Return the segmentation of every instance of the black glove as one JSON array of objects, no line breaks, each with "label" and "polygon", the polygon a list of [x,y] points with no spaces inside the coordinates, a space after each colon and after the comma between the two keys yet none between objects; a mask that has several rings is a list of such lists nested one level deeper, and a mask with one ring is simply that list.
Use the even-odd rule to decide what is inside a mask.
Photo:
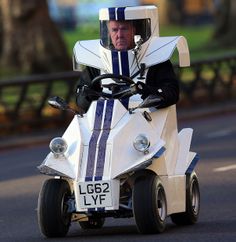
[{"label": "black glove", "polygon": [[138,81],[136,84],[137,92],[138,94],[145,95],[146,96],[150,94],[150,91],[148,87],[145,83]]},{"label": "black glove", "polygon": [[77,91],[76,91],[78,95],[81,95],[85,97],[89,100],[91,101],[96,100],[99,98],[99,92],[98,92],[91,88],[86,85],[82,85],[84,86],[79,86],[77,87]]},{"label": "black glove", "polygon": [[163,98],[161,96],[157,95],[154,95],[152,94],[150,95],[146,98],[144,100],[141,104],[142,108],[146,108],[155,107],[157,108],[161,106],[163,101]]},{"label": "black glove", "polygon": [[92,101],[97,100],[99,98],[99,94],[95,91],[87,86],[88,85],[84,85],[82,86],[78,86],[76,92],[76,102],[79,108],[82,109],[83,113],[86,113],[89,108]]}]

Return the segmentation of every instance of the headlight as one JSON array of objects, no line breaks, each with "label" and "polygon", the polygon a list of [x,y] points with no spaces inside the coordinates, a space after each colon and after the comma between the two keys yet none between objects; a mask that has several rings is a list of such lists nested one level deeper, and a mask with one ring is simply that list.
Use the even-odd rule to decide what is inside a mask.
[{"label": "headlight", "polygon": [[64,154],[67,149],[67,147],[68,147],[66,142],[63,138],[59,137],[55,137],[57,138],[52,139],[49,145],[50,150],[55,154],[57,155]]},{"label": "headlight", "polygon": [[138,151],[146,153],[147,151],[148,153],[148,149],[150,145],[150,142],[146,136],[142,134],[138,135],[135,139],[133,143],[134,148]]}]

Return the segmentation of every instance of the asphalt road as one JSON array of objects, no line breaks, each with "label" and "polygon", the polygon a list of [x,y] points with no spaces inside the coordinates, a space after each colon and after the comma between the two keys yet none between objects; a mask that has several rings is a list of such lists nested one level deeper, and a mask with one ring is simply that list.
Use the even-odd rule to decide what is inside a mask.
[{"label": "asphalt road", "polygon": [[[226,115],[211,117],[194,121],[185,121],[180,123],[179,128],[184,127],[191,127],[195,129],[192,146],[192,150],[198,152],[201,158],[196,169],[199,177],[201,193],[201,211],[198,223],[192,226],[180,227],[174,226],[168,218],[167,222],[167,228],[163,234],[153,235],[140,235],[137,231],[133,219],[107,219],[103,229],[91,231],[82,231],[77,223],[73,224],[66,238],[58,239],[50,239],[50,241],[83,241],[132,241],[225,241],[236,241],[236,124],[236,114]],[[9,150],[1,151],[0,156],[0,242],[34,242],[46,241],[38,229],[36,211],[38,193],[43,181],[48,178],[39,174],[36,168],[44,158],[48,151],[47,144],[34,147],[28,147]]]}]

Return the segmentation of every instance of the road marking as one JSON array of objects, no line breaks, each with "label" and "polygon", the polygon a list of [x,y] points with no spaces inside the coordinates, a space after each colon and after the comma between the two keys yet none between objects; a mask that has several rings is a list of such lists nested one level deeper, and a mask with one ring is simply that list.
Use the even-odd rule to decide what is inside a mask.
[{"label": "road marking", "polygon": [[217,172],[222,172],[236,169],[236,164],[232,165],[222,167],[216,168],[212,171]]},{"label": "road marking", "polygon": [[215,132],[210,133],[207,135],[206,136],[206,137],[211,138],[223,137],[229,135],[233,132],[233,129],[222,129],[224,130],[220,130]]}]

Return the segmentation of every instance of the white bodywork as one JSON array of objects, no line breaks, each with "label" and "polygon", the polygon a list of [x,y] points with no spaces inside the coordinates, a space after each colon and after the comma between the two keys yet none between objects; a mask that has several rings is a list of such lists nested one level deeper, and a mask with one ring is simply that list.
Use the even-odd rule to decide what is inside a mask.
[{"label": "white bodywork", "polygon": [[[139,63],[145,63],[147,68],[153,65],[161,63],[170,59],[175,49],[177,48],[179,55],[179,63],[181,67],[185,67],[190,65],[190,62],[188,46],[186,40],[183,36],[176,36],[172,37],[153,37],[150,43],[144,43],[142,49],[138,55]],[[90,40],[88,41],[80,41],[75,44],[74,51],[74,70],[79,70],[80,65],[88,65],[98,69],[105,73],[112,73],[111,55],[110,51],[100,45],[100,40]],[[133,59],[134,58],[131,50],[128,51],[129,59],[129,67],[131,75],[132,76],[138,71],[137,66]]]},{"label": "white bodywork", "polygon": [[[148,41],[144,42],[140,51],[138,54],[138,59],[140,63],[145,63],[147,69],[151,66],[165,61],[170,59],[175,49],[177,48],[179,55],[179,64],[181,67],[190,66],[190,61],[188,45],[186,40],[183,36],[161,37],[159,35],[159,27],[157,7],[153,6],[148,6],[144,7],[142,6],[138,7],[127,8],[124,10],[125,20],[144,19],[150,19],[152,24],[151,25],[151,35]],[[74,51],[74,60],[73,58],[74,70],[79,69],[79,66],[82,65],[91,66],[100,70],[105,73],[112,73],[112,63],[111,50],[104,48],[101,44],[101,40],[97,40],[79,41],[75,44]],[[137,71],[137,66],[134,60],[134,56],[132,50],[128,50],[130,76],[134,75]],[[105,20],[109,20],[109,16],[108,9],[100,9],[99,19],[100,21]],[[118,55],[121,55],[121,52],[118,52]],[[123,74],[122,72],[119,74]]]},{"label": "white bodywork", "polygon": [[[122,176],[129,176],[139,170],[148,169],[156,173],[162,181],[166,193],[168,214],[185,211],[186,177],[186,172],[190,172],[197,157],[196,153],[190,152],[190,146],[192,134],[192,129],[187,128],[178,132],[177,126],[176,109],[175,105],[160,110],[152,109],[137,109],[131,113],[123,106],[119,100],[99,100],[92,103],[87,113],[82,117],[75,115],[72,121],[63,136],[69,146],[64,156],[56,156],[50,152],[40,167],[41,171],[63,176],[69,180],[75,195],[75,207],[77,212],[85,212],[89,209],[119,210],[119,202],[120,180]],[[159,29],[156,8],[148,7],[145,12],[139,7],[125,12],[127,20],[135,17],[145,18],[147,14],[154,23],[150,40],[144,43],[138,55],[139,63],[145,63],[147,68],[170,59],[176,47],[179,53],[179,66],[186,66],[190,65],[188,46],[185,38],[181,36],[169,37],[159,37]],[[74,48],[74,70],[78,70],[78,65],[87,65],[100,69],[102,73],[112,73],[112,64],[111,51],[101,46],[100,40],[78,41]],[[140,134],[145,134],[151,143],[148,152],[143,153],[136,150],[133,146],[133,141]],[[128,51],[130,76],[134,76],[134,82],[137,68],[132,50]],[[142,101],[139,95],[130,98],[129,107],[134,107]],[[101,10],[99,19],[109,19],[107,10]],[[152,121],[148,121],[143,114],[144,110],[148,112],[151,117]],[[109,193],[105,192],[109,185]],[[83,184],[90,184],[86,188]],[[94,189],[100,192],[95,194]],[[91,194],[85,189],[90,189]],[[117,56],[122,54],[118,51]]]},{"label": "white bodywork", "polygon": [[[106,144],[104,158],[104,162],[102,168],[97,165],[101,139],[104,132],[102,128],[98,130],[97,142],[93,151],[94,155],[94,162],[91,166],[92,168],[90,181],[95,181],[98,174],[102,176],[101,181],[110,181],[113,193],[111,197],[112,201],[106,210],[115,210],[119,208],[119,177],[124,174],[128,174],[144,166],[153,171],[161,178],[166,191],[168,207],[168,214],[185,211],[185,174],[196,154],[189,151],[192,134],[192,129],[183,129],[178,133],[176,122],[176,114],[175,105],[161,110],[149,111],[152,121],[148,122],[143,115],[143,110],[137,110],[131,115],[118,100],[114,100],[112,119]],[[63,156],[57,157],[51,152],[47,157],[41,167],[47,167],[72,180],[73,188],[75,195],[78,212],[85,211],[90,207],[84,208],[79,206],[80,202],[79,182],[85,182],[88,168],[88,158],[91,154],[89,149],[92,135],[96,132],[94,129],[94,123],[96,112],[97,102],[93,102],[88,112],[83,118],[75,116],[63,136],[69,147]],[[138,134],[144,134],[149,138],[150,142],[149,152],[145,154],[136,150],[133,146],[133,141]],[[107,101],[104,101],[104,109],[101,126],[105,118]],[[102,202],[99,207],[105,207]]]}]

